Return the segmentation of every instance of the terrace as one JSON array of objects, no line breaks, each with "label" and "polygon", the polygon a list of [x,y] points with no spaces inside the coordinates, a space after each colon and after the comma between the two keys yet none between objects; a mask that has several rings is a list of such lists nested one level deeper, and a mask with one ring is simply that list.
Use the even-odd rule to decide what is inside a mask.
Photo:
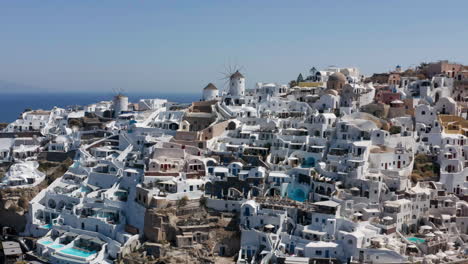
[{"label": "terrace", "polygon": [[81,263],[87,262],[96,257],[97,253],[102,249],[105,244],[105,242],[96,237],[92,237],[87,235],[80,235],[67,245],[62,249],[57,251],[53,257],[61,260],[73,262],[79,261]]},{"label": "terrace", "polygon": [[92,208],[88,207],[86,208],[78,209],[77,214],[78,215],[83,218],[87,218],[89,217],[98,219],[105,222],[109,224],[115,225],[119,223],[120,219],[120,215],[119,211],[114,209],[100,208]]}]

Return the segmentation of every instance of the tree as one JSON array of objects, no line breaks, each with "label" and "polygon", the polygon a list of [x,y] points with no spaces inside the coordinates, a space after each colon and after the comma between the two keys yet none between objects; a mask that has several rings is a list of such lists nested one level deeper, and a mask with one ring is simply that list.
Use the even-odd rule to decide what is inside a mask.
[{"label": "tree", "polygon": [[299,83],[304,81],[304,79],[302,75],[302,74],[301,72],[297,78],[296,82]]},{"label": "tree", "polygon": [[290,88],[297,86],[297,82],[294,80],[293,80],[289,82],[289,87],[292,87]]},{"label": "tree", "polygon": [[177,201],[177,207],[183,207],[187,205],[188,201],[189,200],[187,196],[185,196],[183,197]]},{"label": "tree", "polygon": [[309,75],[315,76],[317,72],[317,69],[314,67],[312,67],[309,72],[311,74]]},{"label": "tree", "polygon": [[77,119],[73,118],[74,119],[69,119],[69,126],[72,127],[83,127],[83,123],[81,119]]},{"label": "tree", "polygon": [[397,134],[401,133],[401,127],[399,126],[391,126],[389,130],[390,134]]}]

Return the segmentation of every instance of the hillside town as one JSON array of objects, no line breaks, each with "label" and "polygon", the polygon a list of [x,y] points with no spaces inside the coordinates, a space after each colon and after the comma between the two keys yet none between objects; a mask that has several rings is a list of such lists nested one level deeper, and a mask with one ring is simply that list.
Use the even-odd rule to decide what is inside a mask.
[{"label": "hillside town", "polygon": [[0,132],[0,224],[2,228],[0,260],[6,263],[100,264],[107,263],[232,263],[242,264],[371,263],[377,264],[404,263],[468,263],[468,66],[448,61],[437,61],[410,68],[396,67],[393,71],[365,76],[356,67],[338,67],[312,68],[287,84],[260,83],[247,87],[246,80],[247,73],[236,70],[230,73],[225,87],[217,87],[212,82],[201,88],[201,101],[184,104],[161,99],[142,99],[132,103],[124,93],[117,94],[110,100],[77,107],[27,110]]}]

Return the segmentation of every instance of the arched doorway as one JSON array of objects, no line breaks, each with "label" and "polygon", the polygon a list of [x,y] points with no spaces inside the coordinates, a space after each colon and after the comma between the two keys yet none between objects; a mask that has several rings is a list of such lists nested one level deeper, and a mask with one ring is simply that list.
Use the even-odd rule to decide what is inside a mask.
[{"label": "arched doorway", "polygon": [[236,128],[236,123],[234,121],[230,121],[232,122],[229,122],[227,129],[228,130],[235,130]]}]

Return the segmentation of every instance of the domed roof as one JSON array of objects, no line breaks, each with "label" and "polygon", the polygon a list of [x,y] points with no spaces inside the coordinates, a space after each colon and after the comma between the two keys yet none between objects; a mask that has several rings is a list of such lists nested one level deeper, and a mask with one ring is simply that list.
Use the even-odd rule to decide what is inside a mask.
[{"label": "domed roof", "polygon": [[206,90],[218,90],[216,86],[212,83],[210,83],[203,89]]},{"label": "domed roof", "polygon": [[235,73],[230,76],[230,79],[237,78],[244,78],[244,76],[237,70]]},{"label": "domed roof", "polygon": [[336,72],[329,76],[328,81],[335,81],[342,82],[346,82],[346,80],[347,80],[345,75],[340,72]]},{"label": "domed roof", "polygon": [[338,91],[337,91],[334,89],[328,89],[324,91],[326,92],[324,93],[336,96],[338,95]]},{"label": "domed roof", "polygon": [[253,200],[250,200],[246,201],[246,202],[242,204],[242,207],[246,206],[247,205],[248,205],[254,208],[257,208],[257,203]]}]

